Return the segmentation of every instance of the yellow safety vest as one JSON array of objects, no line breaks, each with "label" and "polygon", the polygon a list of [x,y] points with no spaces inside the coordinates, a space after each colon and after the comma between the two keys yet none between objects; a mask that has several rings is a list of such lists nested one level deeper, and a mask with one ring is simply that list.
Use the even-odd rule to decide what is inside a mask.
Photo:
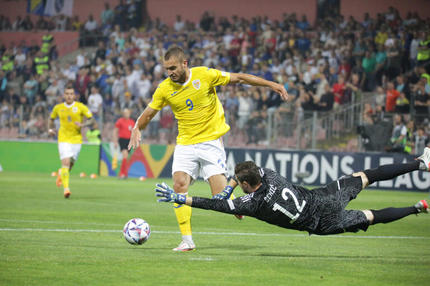
[{"label": "yellow safety vest", "polygon": [[43,56],[45,57],[35,57],[36,71],[37,74],[43,74],[45,70],[48,70],[49,68],[48,61],[49,63],[49,57],[47,56]]},{"label": "yellow safety vest", "polygon": [[427,48],[423,50],[419,50],[417,56],[417,60],[420,61],[425,61],[430,59],[430,48],[428,47],[430,44],[430,40],[425,40],[427,41],[421,41],[419,44],[420,47],[424,47]]},{"label": "yellow safety vest", "polygon": [[86,132],[86,136],[89,143],[101,144],[101,140],[99,139],[100,131],[101,130],[96,129],[91,131],[90,129]]},{"label": "yellow safety vest", "polygon": [[14,66],[14,62],[12,61],[10,56],[4,55],[3,54],[2,61],[2,70],[8,72],[13,70]]},{"label": "yellow safety vest", "polygon": [[45,53],[49,53],[50,47],[50,45],[53,40],[53,36],[51,35],[44,35],[42,38],[42,42],[41,51]]}]

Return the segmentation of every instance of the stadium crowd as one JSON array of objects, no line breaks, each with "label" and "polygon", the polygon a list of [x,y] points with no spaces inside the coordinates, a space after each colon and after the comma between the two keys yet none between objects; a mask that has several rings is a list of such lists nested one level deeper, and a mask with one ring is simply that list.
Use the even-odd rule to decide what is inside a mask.
[{"label": "stadium crowd", "polygon": [[[29,17],[16,19],[13,23],[4,15],[0,15],[0,31],[46,30],[42,45],[24,43],[8,47],[0,46],[1,61],[0,82],[0,137],[9,136],[45,138],[48,115],[54,105],[62,100],[62,92],[66,82],[73,81],[80,101],[88,105],[103,129],[102,139],[109,142],[113,124],[125,107],[132,111],[132,118],[136,118],[151,99],[151,95],[165,76],[162,65],[162,55],[170,45],[179,45],[189,53],[190,66],[207,66],[227,71],[249,73],[284,84],[292,99],[283,103],[276,94],[254,87],[227,86],[220,89],[218,94],[224,105],[228,121],[235,134],[244,140],[236,144],[257,144],[264,140],[269,115],[279,123],[280,135],[293,136],[284,123],[301,121],[307,112],[339,110],[348,105],[364,101],[363,116],[364,124],[376,124],[381,121],[390,120],[395,113],[400,116],[404,126],[401,130],[403,145],[412,147],[394,150],[411,153],[418,141],[425,145],[429,145],[430,129],[429,117],[430,101],[430,19],[422,19],[415,13],[410,13],[403,19],[394,7],[372,19],[367,13],[362,22],[336,14],[328,15],[312,24],[303,16],[285,13],[282,19],[273,21],[263,15],[251,19],[218,17],[210,12],[204,12],[199,23],[186,22],[179,14],[171,27],[158,19],[152,20],[141,13],[140,1],[121,2],[113,9],[106,4],[98,23],[91,15],[84,23],[77,16],[70,18],[60,16],[53,18],[42,17],[34,24]],[[52,34],[53,30],[76,30],[80,32],[80,47],[95,46],[94,52],[88,53],[80,49],[75,60],[66,62],[58,58]],[[175,120],[170,110],[163,110],[151,122],[145,135],[147,142],[173,143],[175,138]]]}]

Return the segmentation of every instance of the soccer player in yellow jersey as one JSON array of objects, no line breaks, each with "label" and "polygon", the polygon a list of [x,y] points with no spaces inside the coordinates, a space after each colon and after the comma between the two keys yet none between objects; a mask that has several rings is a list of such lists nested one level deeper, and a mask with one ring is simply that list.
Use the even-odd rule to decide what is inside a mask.
[{"label": "soccer player in yellow jersey", "polygon": [[[224,111],[215,91],[215,86],[239,83],[252,85],[269,87],[280,95],[286,101],[288,94],[282,85],[248,74],[225,72],[205,67],[197,67],[189,68],[185,53],[181,48],[175,46],[168,49],[164,57],[163,65],[167,72],[168,76],[158,87],[153,95],[152,100],[139,117],[132,132],[128,148],[136,148],[140,145],[141,137],[141,130],[145,128],[158,111],[167,105],[170,106],[178,122],[178,131],[177,144],[175,148],[172,167],[173,183],[173,188],[176,193],[186,194],[190,183],[200,175],[208,181],[213,195],[220,193],[225,188],[231,188],[227,184],[226,155],[221,138],[231,128],[225,123]],[[195,249],[195,245],[192,239],[191,224],[191,210],[190,206],[174,204],[174,209],[182,236],[182,241],[173,251],[187,251]]]},{"label": "soccer player in yellow jersey", "polygon": [[[57,186],[63,184],[64,190],[64,197],[68,198],[71,193],[69,187],[69,173],[78,157],[81,148],[82,140],[81,129],[82,127],[91,125],[94,121],[91,111],[84,104],[75,101],[75,94],[73,85],[69,84],[65,87],[63,95],[65,102],[56,105],[53,109],[50,118],[48,129],[48,132],[51,136],[56,134],[54,121],[58,117],[60,121],[60,127],[58,133],[58,146],[61,163],[61,168],[59,171],[59,176],[57,179]],[[84,124],[84,117],[88,119]]]}]

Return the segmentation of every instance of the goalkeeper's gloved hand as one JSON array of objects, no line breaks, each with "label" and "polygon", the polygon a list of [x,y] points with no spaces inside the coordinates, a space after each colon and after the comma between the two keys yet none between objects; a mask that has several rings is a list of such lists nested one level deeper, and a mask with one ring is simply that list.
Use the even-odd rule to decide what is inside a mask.
[{"label": "goalkeeper's gloved hand", "polygon": [[214,195],[212,199],[216,199],[221,200],[229,199],[233,191],[233,187],[228,185],[227,185],[222,192],[218,193],[219,194]]},{"label": "goalkeeper's gloved hand", "polygon": [[155,188],[156,196],[158,197],[162,197],[162,199],[158,199],[158,202],[172,202],[180,204],[185,204],[186,200],[186,195],[175,193],[173,189],[169,187],[166,183],[162,182],[164,183],[158,184],[156,184],[156,190]]}]

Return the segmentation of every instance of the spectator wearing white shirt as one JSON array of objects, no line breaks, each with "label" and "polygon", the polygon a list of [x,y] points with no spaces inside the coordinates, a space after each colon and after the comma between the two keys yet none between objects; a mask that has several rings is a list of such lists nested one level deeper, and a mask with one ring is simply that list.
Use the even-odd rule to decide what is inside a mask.
[{"label": "spectator wearing white shirt", "polygon": [[97,87],[96,86],[92,86],[94,87],[91,87],[91,94],[89,95],[87,103],[88,107],[93,114],[96,120],[99,121],[100,121],[102,105],[103,103],[103,99],[101,95],[100,95]]},{"label": "spectator wearing white shirt", "polygon": [[180,32],[181,31],[185,28],[185,24],[183,20],[182,22],[181,15],[177,15],[176,18],[176,22],[174,24],[174,28],[176,32]]},{"label": "spectator wearing white shirt", "polygon": [[125,90],[126,90],[124,82],[124,78],[120,73],[116,73],[115,78],[112,85],[112,95],[114,99],[114,100],[119,98],[120,96],[124,94]]},{"label": "spectator wearing white shirt", "polygon": [[87,21],[84,26],[84,29],[88,32],[94,32],[97,28],[97,23],[93,17],[93,16],[94,15],[90,14]]},{"label": "spectator wearing white shirt", "polygon": [[84,42],[88,45],[92,45],[95,43],[97,36],[97,30],[98,26],[96,20],[94,19],[92,14],[90,14],[87,21],[84,26]]},{"label": "spectator wearing white shirt", "polygon": [[150,98],[151,83],[148,76],[144,73],[142,73],[140,79],[136,81],[136,88],[138,92],[138,96],[144,99],[145,100]]}]

